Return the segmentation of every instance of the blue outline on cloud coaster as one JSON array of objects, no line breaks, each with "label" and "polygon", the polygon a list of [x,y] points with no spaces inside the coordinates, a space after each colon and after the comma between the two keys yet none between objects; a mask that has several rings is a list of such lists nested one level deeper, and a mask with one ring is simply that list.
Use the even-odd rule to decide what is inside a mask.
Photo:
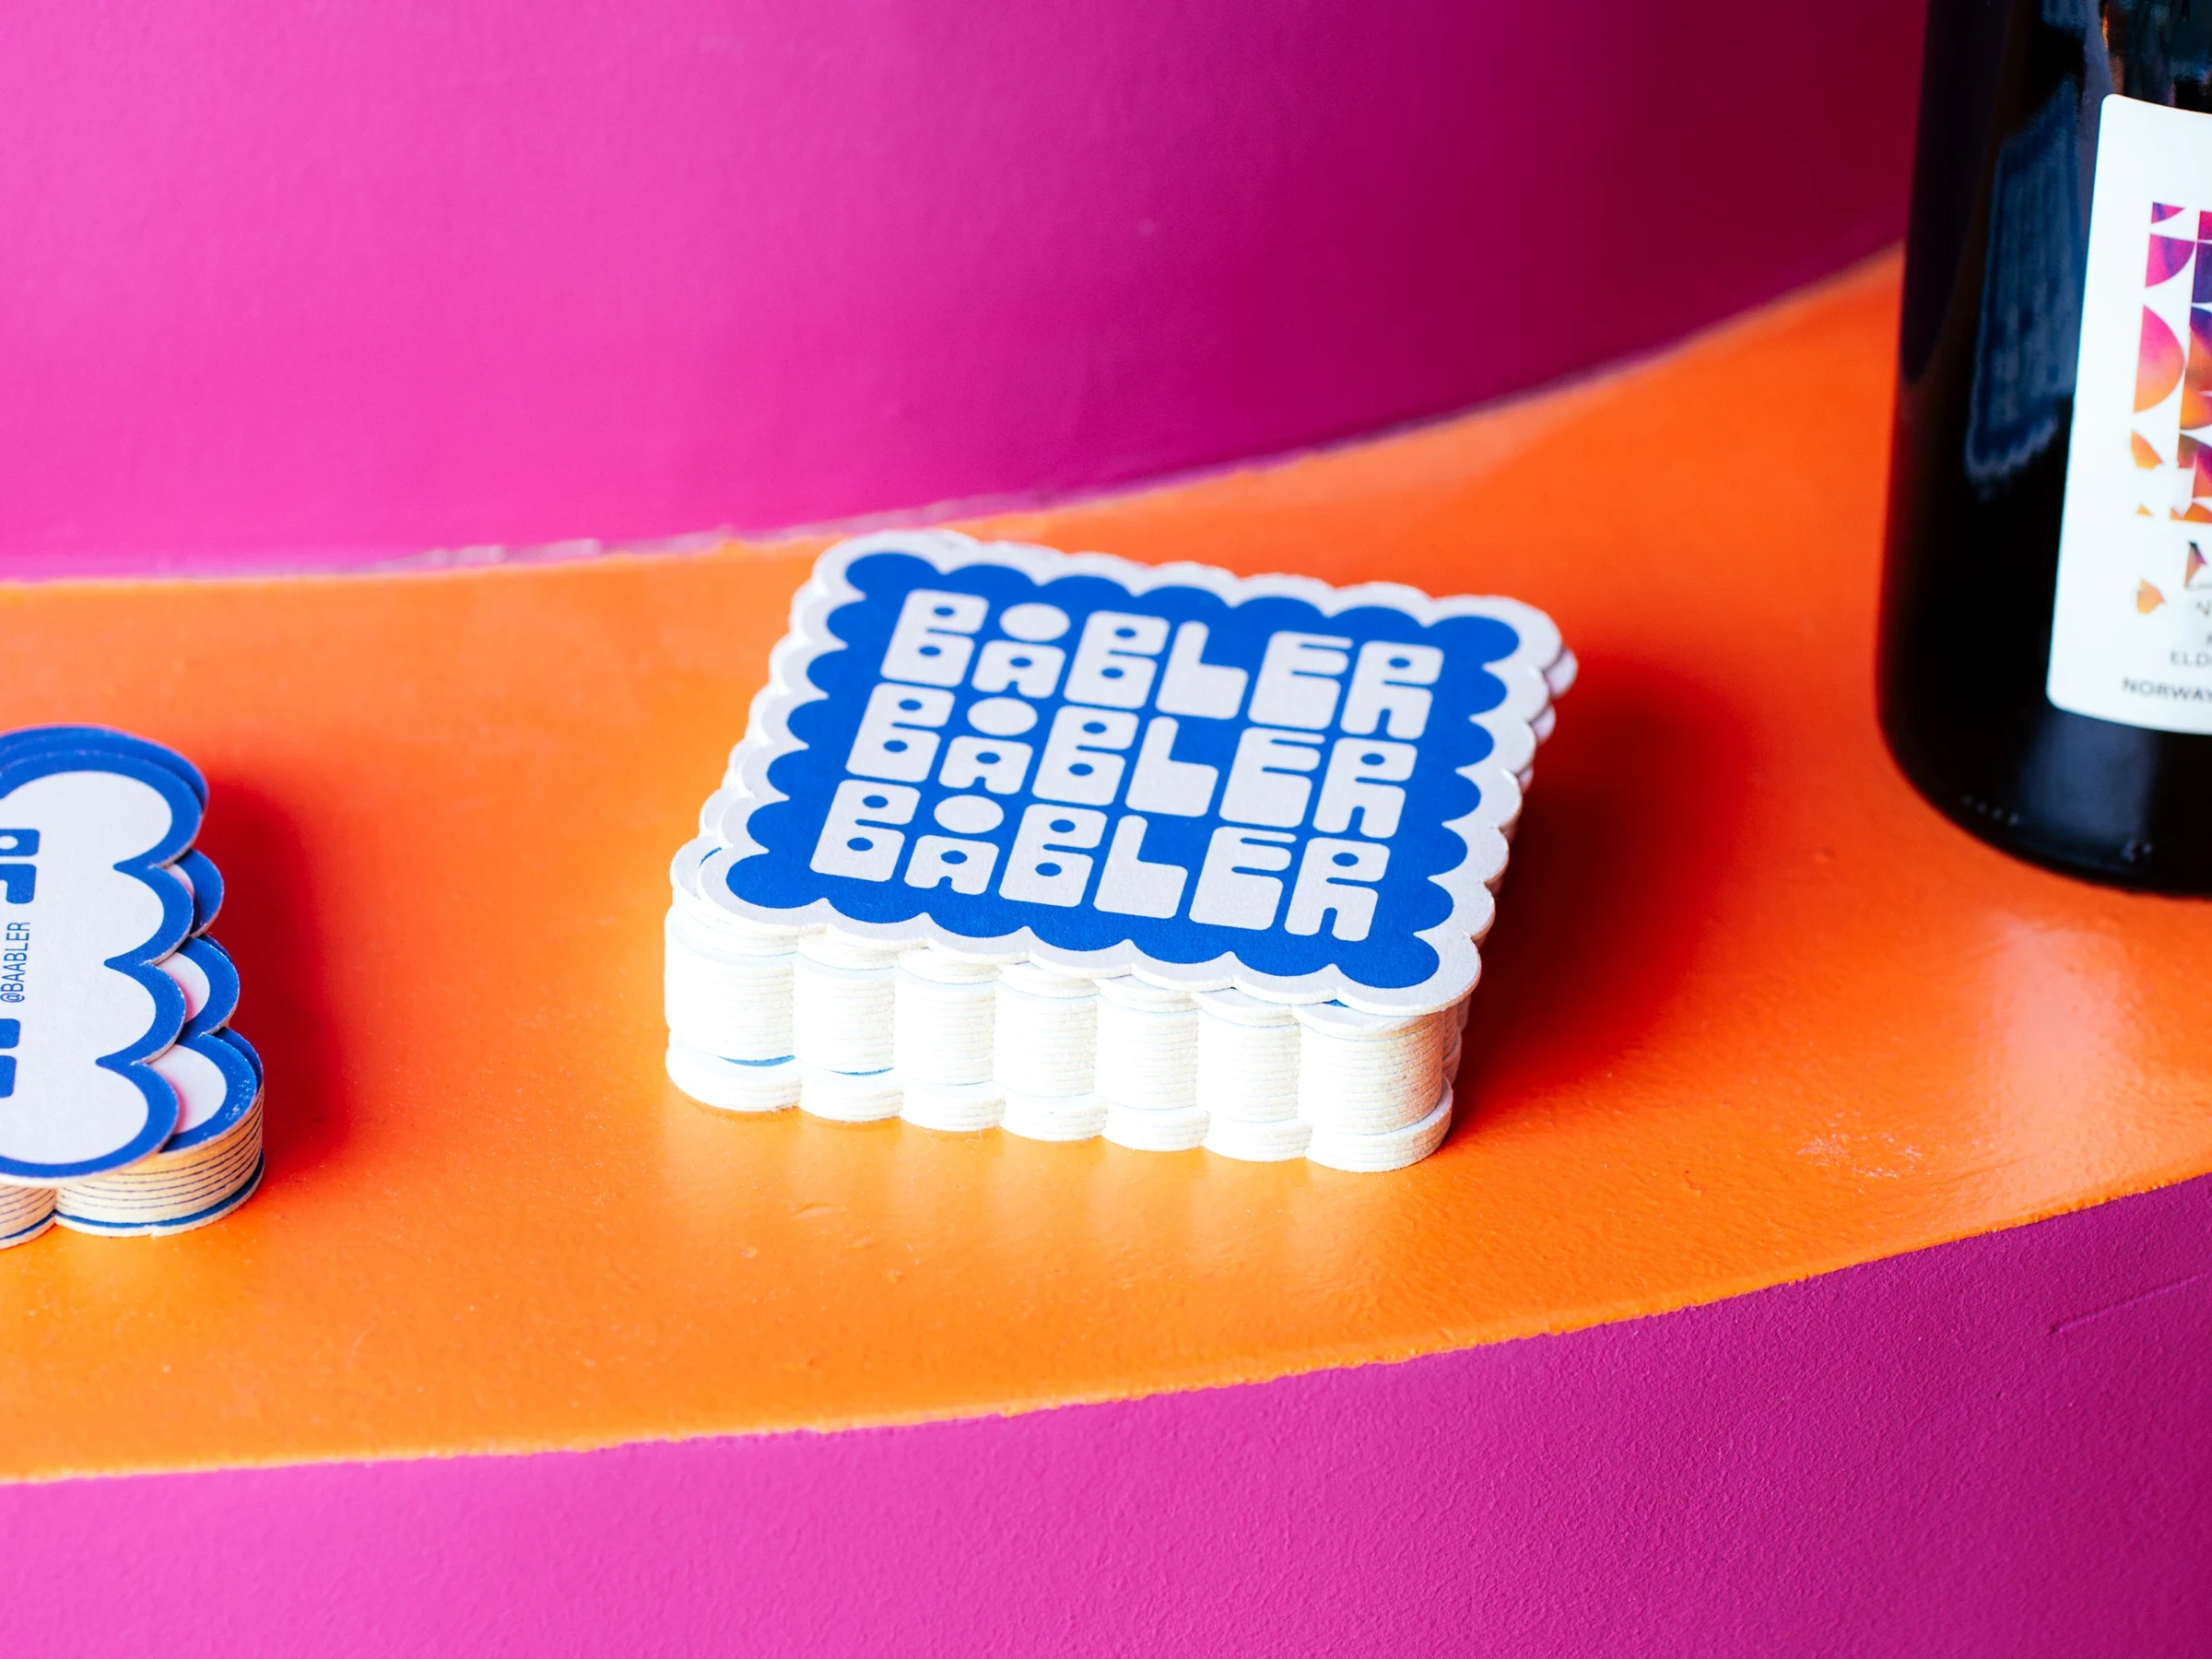
[{"label": "blue outline on cloud coaster", "polygon": [[[193,792],[205,813],[209,791],[203,773],[186,757],[160,744],[118,729],[101,726],[63,724],[27,728],[0,735],[0,760],[20,755],[66,753],[108,753],[137,756],[178,775]],[[194,901],[192,935],[205,935],[221,909],[225,888],[221,873],[206,854],[194,847],[186,849],[169,867],[186,888]]]},{"label": "blue outline on cloud coaster", "polygon": [[173,1131],[180,1107],[173,1090],[147,1063],[172,1043],[185,1020],[185,994],[157,964],[186,938],[193,920],[188,892],[166,867],[189,847],[199,827],[203,802],[191,772],[156,745],[49,729],[0,741],[0,1178],[56,1184],[126,1166],[156,1151]]},{"label": "blue outline on cloud coaster", "polygon": [[193,906],[192,934],[195,937],[206,934],[218,916],[224,900],[225,885],[218,868],[204,853],[194,847],[177,860],[175,869],[184,879],[191,892]]},{"label": "blue outline on cloud coaster", "polygon": [[229,1043],[242,1054],[253,1072],[256,1093],[265,1088],[265,1074],[263,1061],[254,1046],[240,1032],[233,1029],[226,1028],[218,1034]]},{"label": "blue outline on cloud coaster", "polygon": [[177,1040],[181,1042],[221,1030],[234,1015],[241,994],[241,981],[229,953],[209,937],[193,936],[159,964],[185,994],[188,1016]]},{"label": "blue outline on cloud coaster", "polygon": [[102,751],[135,755],[166,768],[183,780],[204,809],[209,795],[204,776],[188,759],[165,746],[118,729],[94,725],[50,725],[19,729],[0,735],[0,762],[33,753]]},{"label": "blue outline on cloud coaster", "polygon": [[55,1216],[69,1230],[114,1236],[154,1236],[189,1230],[225,1216],[256,1188],[263,1173],[263,1080],[258,1057],[241,1038],[223,1030],[181,1042],[154,1063],[175,1088],[183,1108],[180,1130],[159,1154],[130,1168],[60,1187]]},{"label": "blue outline on cloud coaster", "polygon": [[933,532],[871,535],[830,548],[799,594],[732,772],[720,830],[731,854],[702,865],[701,896],[742,924],[837,933],[878,949],[920,944],[1093,977],[1125,972],[1178,991],[1233,989],[1277,1002],[1337,1001],[1378,1016],[1448,1009],[1473,985],[1527,770],[1570,662],[1547,617],[1510,598],[1435,598],[1388,583],[1339,589],[1295,576],[1239,577],[1195,565],[1151,566]]},{"label": "blue outline on cloud coaster", "polygon": [[157,1164],[179,1153],[196,1149],[222,1137],[244,1119],[261,1092],[261,1080],[254,1058],[227,1031],[215,1031],[182,1041],[154,1064],[175,1086],[182,1104],[178,1127],[151,1162]]}]

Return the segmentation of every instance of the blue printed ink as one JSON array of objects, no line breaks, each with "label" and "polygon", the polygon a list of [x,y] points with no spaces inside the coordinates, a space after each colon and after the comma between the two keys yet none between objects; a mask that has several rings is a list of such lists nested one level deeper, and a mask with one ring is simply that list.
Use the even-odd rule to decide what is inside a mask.
[{"label": "blue printed ink", "polygon": [[1547,619],[1505,601],[1434,601],[1405,589],[1334,590],[1295,578],[1235,579],[1190,566],[1164,571],[928,534],[868,538],[826,562],[794,619],[804,644],[766,701],[763,739],[745,760],[734,856],[722,869],[732,908],[762,920],[827,919],[881,937],[912,934],[952,943],[1030,941],[1050,960],[1141,964],[1197,983],[1228,971],[1273,987],[1441,1005],[1472,982],[1472,942],[1491,913],[1479,866],[1519,799],[1499,740],[1543,702],[1538,669],[1559,651]]}]

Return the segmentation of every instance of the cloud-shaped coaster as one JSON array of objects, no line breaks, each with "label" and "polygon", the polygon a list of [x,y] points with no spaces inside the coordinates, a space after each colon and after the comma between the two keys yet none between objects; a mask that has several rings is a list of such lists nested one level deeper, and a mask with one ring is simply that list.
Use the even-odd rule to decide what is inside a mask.
[{"label": "cloud-shaped coaster", "polygon": [[228,952],[209,937],[194,936],[158,964],[185,995],[187,1018],[179,1036],[180,1042],[220,1030],[227,1025],[235,1011],[241,993],[241,981]]},{"label": "cloud-shaped coaster", "polygon": [[241,1036],[227,1030],[185,1039],[154,1063],[182,1102],[178,1132],[159,1153],[128,1169],[61,1186],[56,1218],[66,1229],[110,1235],[159,1235],[185,1230],[217,1220],[244,1202],[258,1186],[263,1162],[263,1077],[259,1057]]},{"label": "cloud-shaped coaster", "polygon": [[1437,598],[1382,583],[1340,589],[1289,575],[1241,579],[1198,565],[1156,567],[927,532],[865,536],[830,550],[800,594],[732,775],[720,822],[731,856],[701,865],[701,897],[756,924],[830,926],[857,940],[1001,954],[1091,976],[1126,972],[1184,992],[1231,987],[1277,1001],[1334,1000],[1380,1015],[1443,1010],[1472,986],[1522,787],[1565,654],[1549,618],[1509,598]]},{"label": "cloud-shaped coaster", "polygon": [[185,940],[193,921],[192,896],[168,865],[188,849],[200,824],[204,789],[188,767],[159,747],[96,730],[47,728],[0,739],[0,1180],[56,1184],[124,1167],[154,1152],[171,1135],[180,1109],[174,1089],[149,1064],[174,1041],[186,1018],[186,996],[156,964]]},{"label": "cloud-shaped coaster", "polygon": [[22,728],[0,735],[0,761],[38,753],[104,751],[137,757],[171,772],[184,783],[204,810],[209,793],[204,777],[189,759],[165,746],[114,728],[93,725],[50,725]]},{"label": "cloud-shaped coaster", "polygon": [[219,870],[205,853],[195,848],[188,851],[177,860],[173,868],[185,884],[191,895],[193,909],[191,934],[196,937],[206,934],[217,919],[223,902],[225,888]]}]

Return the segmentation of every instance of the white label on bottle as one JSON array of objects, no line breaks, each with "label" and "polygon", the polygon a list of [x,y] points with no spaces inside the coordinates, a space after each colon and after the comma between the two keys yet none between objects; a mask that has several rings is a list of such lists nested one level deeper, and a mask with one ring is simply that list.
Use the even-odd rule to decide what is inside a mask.
[{"label": "white label on bottle", "polygon": [[2172,732],[2212,733],[2212,116],[2109,95],[2102,102],[2046,694],[2056,707],[2108,721]]}]

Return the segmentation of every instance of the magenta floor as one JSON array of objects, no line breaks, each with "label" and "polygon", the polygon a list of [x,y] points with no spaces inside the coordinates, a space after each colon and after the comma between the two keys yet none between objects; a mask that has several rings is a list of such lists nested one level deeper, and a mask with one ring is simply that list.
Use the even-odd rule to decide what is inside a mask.
[{"label": "magenta floor", "polygon": [[2200,1362],[2212,1302],[2212,1177],[2061,1218],[1666,1316],[1420,1359],[1231,1389],[905,1429],[632,1446],[601,1453],[241,1471],[0,1488],[0,1630],[18,1652],[249,1656],[310,1653],[935,1654],[1665,1653],[1983,1656],[2193,1654],[2212,1639],[2212,1378]]}]

